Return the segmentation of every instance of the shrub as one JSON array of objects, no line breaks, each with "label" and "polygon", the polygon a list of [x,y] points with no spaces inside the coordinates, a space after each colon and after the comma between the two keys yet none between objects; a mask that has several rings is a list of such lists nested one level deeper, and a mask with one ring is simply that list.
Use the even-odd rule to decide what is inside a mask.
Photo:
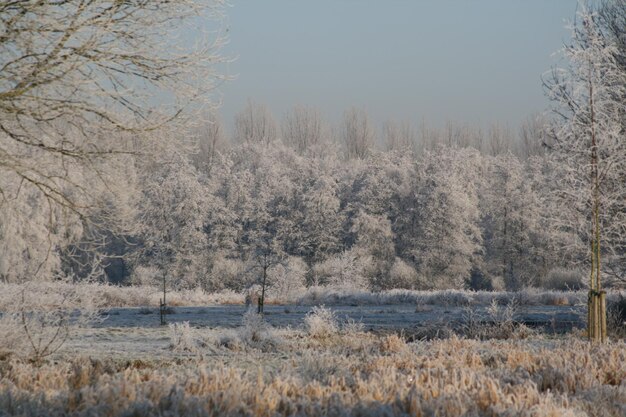
[{"label": "shrub", "polygon": [[496,299],[493,299],[485,314],[479,313],[476,309],[469,307],[466,309],[463,317],[463,325],[461,329],[464,336],[475,339],[517,339],[526,338],[533,334],[532,330],[524,325],[515,322],[515,317],[519,303],[515,298],[511,298],[506,306],[501,306]]},{"label": "shrub", "polygon": [[198,348],[199,344],[196,337],[194,329],[190,327],[189,322],[185,321],[180,323],[169,323],[170,339],[170,349],[176,352],[187,352],[195,354],[199,352]]},{"label": "shrub", "polygon": [[500,306],[494,299],[489,307],[488,306],[487,312],[492,325],[490,327],[487,332],[487,336],[491,338],[506,339],[510,338],[512,335],[515,327],[514,316],[516,313],[518,305],[517,301],[513,298],[505,307]]},{"label": "shrub", "polygon": [[240,334],[245,342],[252,342],[254,343],[262,341],[269,328],[262,315],[257,313],[254,308],[250,308],[244,315],[242,319],[242,326],[240,329]]},{"label": "shrub", "polygon": [[620,338],[626,337],[626,297],[620,294],[619,298],[613,301],[608,302],[607,309],[607,334]]},{"label": "shrub", "polygon": [[306,315],[304,321],[307,332],[311,337],[318,338],[327,338],[337,334],[338,330],[337,318],[333,311],[323,306],[316,306]]},{"label": "shrub", "polygon": [[361,321],[357,321],[351,318],[347,318],[342,324],[341,328],[344,335],[353,336],[363,332],[364,330],[364,325]]},{"label": "shrub", "polygon": [[563,291],[572,290],[578,290],[583,288],[582,271],[563,268],[555,268],[550,270],[546,276],[539,280],[538,285],[543,288],[547,289]]},{"label": "shrub", "polygon": [[138,265],[133,270],[130,279],[131,284],[141,286],[155,286],[162,285],[162,276],[158,268],[155,267]]},{"label": "shrub", "polygon": [[336,288],[344,288],[360,290],[365,290],[369,288],[369,281],[367,277],[367,272],[370,266],[371,261],[371,257],[359,253],[357,249],[344,252],[321,263],[315,265],[314,270],[315,277],[318,284],[324,284]]},{"label": "shrub", "polygon": [[493,291],[493,287],[492,280],[478,268],[473,267],[470,273],[470,277],[466,282],[466,287],[471,290],[484,291]]},{"label": "shrub", "polygon": [[246,272],[247,269],[245,264],[241,261],[237,259],[232,259],[219,255],[214,261],[208,281],[206,284],[207,289],[214,291],[218,291],[226,289],[240,291],[250,284],[250,278]]},{"label": "shrub", "polygon": [[96,292],[89,293],[81,291],[81,287],[75,286],[69,277],[53,283],[45,282],[34,282],[10,287],[10,291],[2,301],[2,314],[0,318],[0,350],[11,352],[23,358],[39,363],[45,358],[60,350],[76,328],[83,326],[95,320],[98,315],[101,299]]},{"label": "shrub", "polygon": [[263,351],[273,351],[280,343],[280,339],[274,333],[272,328],[264,319],[262,314],[258,314],[254,308],[249,308],[242,318],[242,326],[238,328],[233,332],[228,332],[219,339],[218,344],[226,347],[231,350],[238,351],[243,349],[249,347]]},{"label": "shrub", "polygon": [[389,277],[385,285],[385,289],[411,289],[416,287],[418,278],[416,270],[410,265],[397,256],[389,272]]}]

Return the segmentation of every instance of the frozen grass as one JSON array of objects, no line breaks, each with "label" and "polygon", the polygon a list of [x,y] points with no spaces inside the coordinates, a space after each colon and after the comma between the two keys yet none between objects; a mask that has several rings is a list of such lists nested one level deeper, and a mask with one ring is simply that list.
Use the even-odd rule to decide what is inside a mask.
[{"label": "frozen grass", "polygon": [[322,339],[334,336],[338,333],[339,328],[337,318],[333,311],[323,306],[315,306],[311,311],[304,319],[306,329],[310,337]]},{"label": "frozen grass", "polygon": [[[289,297],[277,298],[269,298],[265,304],[336,305],[383,305],[406,304],[457,306],[490,305],[494,302],[505,306],[514,300],[520,305],[579,305],[585,303],[587,298],[587,291],[567,291],[545,290],[530,288],[515,292],[500,292],[453,290],[428,291],[396,290],[373,292],[355,289],[344,289],[320,286],[313,286]],[[148,286],[131,286],[123,287],[105,284],[87,283],[70,284],[66,283],[48,282],[46,283],[28,283],[29,291],[44,298],[49,298],[51,294],[64,294],[63,288],[71,286],[71,291],[78,297],[89,299],[97,298],[103,307],[135,307],[158,306],[162,293],[160,288]],[[194,306],[226,304],[245,304],[245,294],[226,290],[218,293],[208,293],[198,288],[190,290],[168,291],[167,296],[168,306]],[[0,283],[0,311],[6,311],[6,306],[12,303],[23,287],[23,285]],[[626,291],[608,291],[608,302],[616,301],[622,296],[626,296]]]},{"label": "frozen grass", "polygon": [[499,340],[482,341],[453,338],[426,342],[407,343],[397,335],[377,336],[362,333],[338,334],[330,342],[309,337],[303,332],[294,330],[282,333],[283,342],[279,351],[265,353],[260,350],[235,351],[222,346],[217,353],[201,356],[125,361],[112,356],[99,359],[61,359],[38,366],[16,360],[0,362],[0,409],[5,416],[43,415],[50,416],[121,416],[137,415],[202,416],[208,415],[231,416],[396,416],[412,415],[421,416],[623,416],[626,409],[626,344],[621,342],[604,345],[593,345],[570,336],[564,339],[533,338],[521,341]]},{"label": "frozen grass", "polygon": [[[73,284],[56,282],[33,282],[28,284],[30,293],[37,294],[43,299],[48,298],[50,294],[63,293],[62,289],[71,289],[78,297],[89,298],[97,298],[103,307],[135,307],[158,306],[163,294],[161,288],[149,286],[118,286],[94,283],[77,283]],[[224,304],[244,304],[244,295],[230,291],[224,291],[217,293],[208,293],[199,288],[191,290],[167,291],[167,303],[171,306],[194,306]],[[0,283],[0,311],[6,311],[6,307],[13,302],[15,294],[19,294],[25,285]]]},{"label": "frozen grass", "polygon": [[209,338],[214,346],[226,348],[233,351],[247,351],[254,349],[265,352],[276,351],[280,346],[282,342],[280,335],[281,331],[275,329],[267,323],[262,315],[257,313],[254,308],[250,308],[243,316],[242,321],[242,325],[236,329],[228,329],[216,330]]},{"label": "frozen grass", "polygon": [[[309,288],[300,298],[292,301],[296,304],[315,305],[378,305],[415,304],[419,306],[432,305],[455,306],[488,305],[495,303],[502,305],[507,305],[514,302],[520,305],[544,305],[571,306],[583,304],[587,299],[587,291],[565,291],[545,290],[530,288],[515,292],[497,291],[435,290],[431,291],[393,290],[378,292],[338,289],[319,286]],[[608,301],[619,299],[625,292],[616,290],[607,292]]]},{"label": "frozen grass", "polygon": [[177,323],[169,323],[170,338],[171,340],[170,345],[170,349],[179,353],[187,352],[193,354],[198,354],[203,343],[198,340],[197,331],[189,325],[189,322],[181,322]]}]

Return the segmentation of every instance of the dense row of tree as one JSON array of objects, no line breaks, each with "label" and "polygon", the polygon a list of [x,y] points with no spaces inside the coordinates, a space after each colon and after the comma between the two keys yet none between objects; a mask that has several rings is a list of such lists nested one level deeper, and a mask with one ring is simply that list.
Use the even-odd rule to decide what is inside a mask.
[{"label": "dense row of tree", "polygon": [[244,143],[219,154],[209,165],[196,165],[183,155],[177,165],[159,165],[142,172],[140,182],[143,191],[139,211],[144,227],[141,234],[139,265],[154,266],[181,285],[199,285],[212,290],[226,288],[240,289],[256,280],[264,262],[283,266],[295,257],[307,272],[300,275],[308,283],[344,285],[365,288],[485,288],[498,287],[515,288],[536,284],[552,269],[559,267],[576,267],[577,253],[563,254],[561,249],[573,235],[561,232],[551,217],[558,208],[549,208],[553,169],[548,158],[536,156],[523,160],[512,154],[486,155],[471,147],[438,145],[419,154],[408,151],[370,151],[362,158],[339,156],[332,149],[324,155],[302,156],[295,149],[276,139],[268,142]]}]

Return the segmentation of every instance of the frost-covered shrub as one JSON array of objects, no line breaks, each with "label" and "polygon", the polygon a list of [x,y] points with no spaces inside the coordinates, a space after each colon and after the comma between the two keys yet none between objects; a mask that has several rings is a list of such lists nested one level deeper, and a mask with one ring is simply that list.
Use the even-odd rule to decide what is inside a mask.
[{"label": "frost-covered shrub", "polygon": [[311,337],[318,338],[327,338],[337,334],[338,330],[338,322],[335,313],[331,310],[323,306],[315,306],[305,317],[304,322],[306,330]]},{"label": "frost-covered shrub", "polygon": [[509,339],[513,333],[515,325],[514,317],[516,313],[518,305],[517,301],[513,298],[506,306],[502,307],[494,300],[488,308],[487,312],[490,320],[493,325],[489,330],[491,330],[489,336],[496,338]]},{"label": "frost-covered shrub", "polygon": [[417,287],[417,272],[413,267],[400,258],[396,257],[394,263],[393,263],[389,272],[388,278],[384,283],[384,289],[411,289]]},{"label": "frost-covered shrub", "polygon": [[618,299],[609,301],[607,307],[607,330],[610,336],[621,338],[626,337],[626,298],[621,293]]},{"label": "frost-covered shrub", "polygon": [[218,341],[219,345],[235,351],[241,350],[247,347],[264,351],[274,351],[281,342],[280,338],[276,335],[274,330],[264,319],[262,314],[258,314],[254,308],[249,308],[242,318],[242,326],[233,331],[225,333]]},{"label": "frost-covered shrub", "polygon": [[238,291],[241,291],[250,284],[250,280],[248,274],[246,274],[247,269],[245,263],[238,259],[232,259],[221,256],[218,256],[214,261],[207,287],[211,291],[217,291],[227,289]]},{"label": "frost-covered shrub", "polygon": [[556,268],[549,271],[547,275],[539,280],[538,285],[543,288],[547,289],[564,291],[569,290],[578,290],[583,288],[583,274],[578,270],[562,268]]},{"label": "frost-covered shrub", "polygon": [[475,267],[470,271],[470,275],[466,283],[466,288],[471,290],[484,291],[490,291],[494,290],[492,281],[487,274],[486,274],[480,269]]},{"label": "frost-covered shrub", "polygon": [[356,250],[344,251],[344,252],[321,263],[315,265],[314,270],[314,274],[318,283],[337,288],[342,288],[359,289],[364,290],[369,288],[369,282],[367,274],[371,264],[371,257],[360,253]]},{"label": "frost-covered shrub", "polygon": [[281,344],[281,340],[276,334],[273,328],[264,319],[263,315],[257,313],[255,308],[249,308],[244,314],[242,318],[242,325],[235,329],[228,329],[220,332],[215,341],[218,346],[224,347],[232,351],[241,351],[249,348],[256,349],[266,352],[273,351]]},{"label": "frost-covered shrub", "polygon": [[188,321],[177,323],[169,323],[170,349],[176,352],[198,353],[198,343],[195,329],[191,328]]},{"label": "frost-covered shrub", "polygon": [[519,305],[516,299],[512,298],[506,305],[502,305],[494,298],[484,314],[478,312],[475,308],[471,307],[466,308],[463,318],[464,323],[461,330],[465,337],[479,339],[524,339],[534,334],[534,331],[523,324],[516,322],[515,317]]},{"label": "frost-covered shrub", "polygon": [[357,321],[351,318],[347,318],[341,325],[341,329],[344,335],[353,336],[363,332],[364,330],[364,325],[361,321]]},{"label": "frost-covered shrub", "polygon": [[5,293],[1,303],[0,330],[0,350],[12,352],[18,356],[38,362],[60,350],[78,327],[84,326],[96,320],[102,301],[97,292],[90,292],[81,291],[82,287],[73,285],[70,278],[57,282],[33,282],[21,285],[6,286],[9,293]]},{"label": "frost-covered shrub", "polygon": [[261,314],[257,314],[253,309],[249,309],[244,315],[242,321],[242,326],[240,330],[241,335],[243,340],[251,342],[258,342],[262,340],[265,333],[267,332],[268,326]]},{"label": "frost-covered shrub", "polygon": [[303,294],[306,289],[306,274],[308,269],[306,263],[300,258],[291,256],[285,264],[278,264],[272,267],[268,271],[269,280],[268,293],[268,298],[282,302],[293,299]]}]

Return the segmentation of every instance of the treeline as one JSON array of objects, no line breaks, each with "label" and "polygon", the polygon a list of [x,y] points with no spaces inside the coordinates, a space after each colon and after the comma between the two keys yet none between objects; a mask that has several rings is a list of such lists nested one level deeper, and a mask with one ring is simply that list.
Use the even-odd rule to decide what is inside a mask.
[{"label": "treeline", "polygon": [[287,117],[282,133],[272,127],[267,110],[251,103],[236,119],[235,145],[230,146],[218,136],[221,128],[216,122],[195,139],[198,145],[193,153],[172,150],[170,162],[141,167],[138,180],[141,193],[137,211],[142,231],[132,238],[138,249],[128,281],[141,282],[159,281],[163,273],[174,287],[200,286],[208,290],[242,289],[258,281],[265,267],[270,283],[298,287],[314,284],[376,289],[404,288],[419,289],[467,288],[480,289],[517,289],[527,286],[581,286],[578,269],[584,249],[577,236],[564,230],[554,217],[567,215],[566,208],[554,206],[554,170],[541,145],[549,136],[539,123],[525,131],[528,147],[515,136],[491,134],[479,151],[481,137],[461,128],[450,142],[433,139],[421,148],[405,134],[411,130],[386,127],[388,150],[376,149],[374,139],[363,140],[370,128],[364,112],[347,111],[341,140],[331,140],[320,127],[319,115],[311,109],[299,108]]},{"label": "treeline", "polygon": [[[378,290],[395,288],[418,289],[517,289],[532,286],[560,289],[581,287],[587,249],[585,238],[571,222],[585,223],[585,217],[576,207],[563,205],[561,178],[564,167],[549,155],[554,133],[545,119],[533,118],[517,133],[495,127],[486,132],[450,124],[440,130],[422,129],[417,135],[409,124],[385,124],[380,142],[364,111],[347,110],[341,128],[326,129],[318,111],[300,106],[287,115],[280,130],[265,107],[251,102],[236,118],[233,137],[228,139],[221,124],[214,119],[192,132],[170,132],[153,138],[152,149],[132,148],[116,165],[109,184],[118,190],[112,199],[103,188],[104,203],[90,211],[92,215],[51,227],[32,219],[49,214],[36,198],[24,198],[13,234],[5,237],[3,281],[11,282],[71,275],[75,280],[96,277],[123,284],[159,284],[164,279],[173,288],[231,289],[238,291],[259,282],[265,270],[269,286],[285,295],[312,285]],[[604,264],[609,281],[623,280],[621,254],[610,253]]]}]

